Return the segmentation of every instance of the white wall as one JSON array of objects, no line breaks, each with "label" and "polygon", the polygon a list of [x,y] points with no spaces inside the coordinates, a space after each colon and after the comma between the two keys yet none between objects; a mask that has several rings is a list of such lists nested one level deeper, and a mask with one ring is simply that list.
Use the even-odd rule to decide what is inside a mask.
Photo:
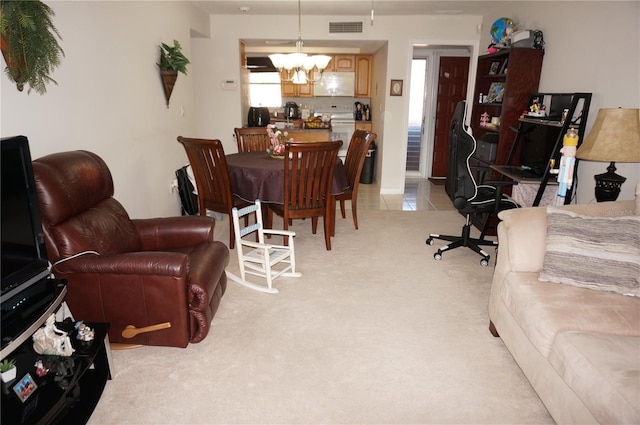
[{"label": "white wall", "polygon": [[[29,137],[34,158],[53,152],[76,149],[89,149],[104,157],[113,173],[117,196],[134,218],[179,214],[178,194],[168,192],[175,169],[187,162],[184,152],[175,139],[179,134],[220,138],[228,150],[233,150],[233,128],[242,124],[239,91],[224,91],[219,84],[225,79],[240,79],[238,39],[243,38],[295,38],[296,16],[280,17],[278,25],[265,25],[265,18],[256,16],[212,16],[209,24],[207,15],[192,8],[189,2],[133,1],[49,1],[55,12],[54,22],[63,37],[62,46],[66,54],[61,66],[53,75],[60,86],[50,86],[46,95],[19,93],[4,74],[0,78],[1,136],[23,134]],[[384,108],[374,110],[374,130],[379,134],[377,172],[382,192],[401,193],[404,185],[404,158],[408,96],[390,97],[387,86],[390,79],[402,79],[408,82],[413,43],[429,42],[445,44],[476,43],[483,52],[488,42],[488,28],[497,17],[509,16],[526,27],[544,30],[546,44],[540,91],[588,91],[594,93],[589,125],[600,107],[640,107],[640,5],[638,1],[614,2],[520,2],[495,10],[488,8],[484,16],[412,16],[376,17],[374,26],[368,25],[368,16],[349,18],[365,21],[364,34],[340,36],[374,40],[388,40],[387,49],[376,54],[373,72],[375,88],[371,102]],[[159,42],[171,42],[174,38],[180,41],[192,63],[188,76],[180,75],[167,110],[156,65]],[[303,39],[331,39],[336,36],[327,34],[328,21],[345,19],[341,16],[302,17]],[[606,164],[581,162],[580,169],[579,202],[588,202],[592,199],[593,175],[604,171]],[[640,164],[618,164],[619,174],[627,176],[620,199],[633,199],[633,187],[640,179]],[[475,27],[482,22],[484,28],[478,34]]]},{"label": "white wall", "polygon": [[159,55],[158,45],[162,42],[171,43],[175,38],[182,44],[184,53],[192,60],[190,27],[205,35],[209,31],[209,19],[186,2],[79,2],[55,1],[46,3],[55,11],[54,23],[62,36],[61,45],[65,53],[61,66],[52,75],[59,85],[50,85],[46,94],[18,92],[3,72],[1,79],[1,135],[25,134],[29,139],[33,159],[53,152],[81,149],[93,151],[104,158],[113,173],[116,197],[133,217],[179,215],[179,201],[176,193],[170,193],[169,185],[177,168],[188,162],[182,146],[177,143],[176,137],[181,134],[192,134],[195,127],[194,101],[191,71],[188,76],[180,74],[167,109],[156,63]]},{"label": "white wall", "polygon": [[[513,2],[501,10],[500,14],[484,15],[482,47],[489,44],[488,29],[497,16],[508,16],[525,28],[543,30],[546,45],[540,83],[540,92],[589,92],[593,94],[587,127],[588,134],[599,109],[620,107],[640,108],[640,1],[599,1],[593,2]],[[606,172],[607,163],[580,161],[578,173],[577,202],[582,203],[595,202],[593,175]],[[618,200],[633,199],[635,186],[640,180],[640,164],[629,164],[617,163],[618,174],[627,177]]]},{"label": "white wall", "polygon": [[[402,79],[408,84],[413,43],[445,44],[466,44],[478,46],[481,54],[489,43],[489,27],[499,16],[508,16],[525,28],[543,30],[546,43],[540,91],[557,92],[587,91],[593,94],[588,130],[600,107],[640,107],[640,14],[638,1],[606,2],[553,2],[552,7],[541,7],[541,2],[501,2],[499,8],[489,2],[483,17],[465,16],[377,16],[374,26],[364,25],[364,32],[359,39],[388,40],[387,49],[376,56],[374,64],[374,81],[376,93],[372,94],[374,129],[378,134],[377,178],[380,183],[382,193],[403,193],[407,124],[408,96],[389,97],[387,87],[389,79]],[[196,96],[198,133],[202,136],[221,138],[229,149],[233,149],[232,128],[242,123],[239,93],[222,91],[219,84],[224,79],[239,79],[237,39],[246,38],[292,38],[293,17],[282,17],[281,22],[291,19],[292,25],[264,26],[264,18],[249,15],[213,16],[211,26],[212,40],[198,40],[194,45],[194,55],[201,60],[194,72],[196,85],[205,96]],[[583,161],[579,166],[578,202],[593,202],[593,175],[604,171],[606,164]],[[343,17],[303,17],[303,39],[331,39],[326,30],[329,20],[341,21]],[[640,179],[640,164],[618,164],[619,174],[628,177],[619,199],[633,199],[634,186]],[[474,73],[478,51],[474,51],[471,60]],[[615,22],[616,31],[602,22]],[[349,18],[368,22],[367,16]],[[482,23],[482,32],[477,32],[478,23]]]}]

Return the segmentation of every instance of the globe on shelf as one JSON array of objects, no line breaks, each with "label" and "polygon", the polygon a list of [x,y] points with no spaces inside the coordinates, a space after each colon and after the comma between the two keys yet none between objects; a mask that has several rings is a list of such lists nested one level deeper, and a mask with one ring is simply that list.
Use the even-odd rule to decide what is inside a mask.
[{"label": "globe on shelf", "polygon": [[508,35],[508,30],[513,30],[514,26],[514,22],[509,18],[501,17],[494,22],[491,27],[490,33],[493,43],[500,44],[506,35]]}]

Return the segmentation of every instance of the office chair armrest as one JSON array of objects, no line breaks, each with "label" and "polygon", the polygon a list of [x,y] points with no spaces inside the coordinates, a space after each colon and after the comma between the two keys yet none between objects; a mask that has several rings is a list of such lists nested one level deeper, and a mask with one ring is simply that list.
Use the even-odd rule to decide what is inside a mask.
[{"label": "office chair armrest", "polygon": [[503,195],[504,188],[508,186],[512,186],[518,183],[510,180],[490,180],[492,181],[487,181],[483,183],[484,185],[491,186],[495,187],[495,193],[494,214],[497,214],[500,210],[500,201]]}]

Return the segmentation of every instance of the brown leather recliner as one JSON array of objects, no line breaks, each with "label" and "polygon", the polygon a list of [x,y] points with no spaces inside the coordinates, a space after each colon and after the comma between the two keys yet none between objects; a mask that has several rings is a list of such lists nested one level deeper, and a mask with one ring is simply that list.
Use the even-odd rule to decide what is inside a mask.
[{"label": "brown leather recliner", "polygon": [[214,222],[211,218],[199,216],[141,219],[130,219],[122,205],[112,197],[114,192],[112,176],[106,164],[99,156],[87,151],[73,151],[52,154],[32,161],[48,255],[54,276],[68,280],[66,300],[76,320],[110,323],[109,337],[111,342],[119,343],[183,347],[204,340],[227,285],[225,269],[229,261],[229,251],[225,244],[213,240]]}]

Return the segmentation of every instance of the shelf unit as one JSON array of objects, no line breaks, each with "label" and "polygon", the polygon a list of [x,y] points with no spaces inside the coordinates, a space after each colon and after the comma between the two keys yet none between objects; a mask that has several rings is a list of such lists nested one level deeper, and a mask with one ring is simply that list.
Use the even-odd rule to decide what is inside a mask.
[{"label": "shelf unit", "polygon": [[[549,109],[552,116],[540,118],[523,115],[518,119],[519,125],[505,164],[510,165],[522,165],[521,158],[523,143],[545,143],[539,148],[545,164],[545,169],[533,205],[538,207],[551,176],[552,162],[559,166],[564,136],[569,128],[574,128],[579,137],[578,148],[585,138],[585,129],[589,111],[592,94],[580,92],[578,93],[532,93],[529,98],[528,105],[533,104],[534,100]],[[565,204],[571,203],[573,187],[566,191]],[[574,167],[573,181],[576,181],[579,160]]]},{"label": "shelf unit", "polygon": [[[498,138],[495,163],[502,164],[506,162],[513,138],[513,132],[512,127],[518,126],[518,119],[528,104],[530,94],[538,91],[540,76],[544,53],[543,49],[519,48],[501,49],[495,53],[479,56],[475,83],[474,100],[470,124],[475,138],[479,140],[485,133],[496,133]],[[488,96],[492,85],[502,85],[502,96],[501,101],[481,101],[481,95]],[[501,120],[499,126],[495,127],[480,126],[481,117],[485,112],[490,117],[497,117]]]}]

